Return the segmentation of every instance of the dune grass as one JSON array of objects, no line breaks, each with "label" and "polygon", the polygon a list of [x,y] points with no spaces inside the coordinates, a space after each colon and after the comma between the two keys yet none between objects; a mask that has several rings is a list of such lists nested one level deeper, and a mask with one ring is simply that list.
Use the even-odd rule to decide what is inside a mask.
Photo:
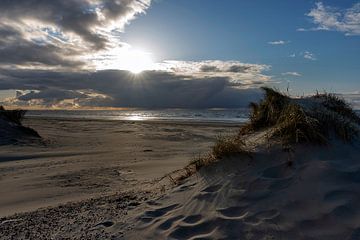
[{"label": "dune grass", "polygon": [[17,125],[21,125],[21,123],[26,113],[26,110],[19,110],[21,109],[13,110],[4,110],[6,109],[2,106],[0,106],[0,117],[10,122],[17,124]]},{"label": "dune grass", "polygon": [[237,136],[218,136],[215,143],[212,147],[210,152],[202,156],[201,155],[194,158],[189,164],[194,166],[196,170],[199,170],[201,167],[206,166],[214,162],[223,158],[232,156],[237,155],[242,155],[251,156],[251,152],[247,150],[245,143],[242,139]]},{"label": "dune grass", "polygon": [[200,154],[192,159],[187,166],[181,169],[172,172],[164,176],[161,180],[166,177],[170,179],[170,180],[174,185],[178,185],[183,180],[191,176],[197,172],[202,168],[206,166],[210,165],[226,157],[236,156],[240,156],[251,157],[251,152],[247,150],[245,143],[242,139],[237,136],[218,136],[215,143],[209,152],[202,155]]},{"label": "dune grass", "polygon": [[[292,98],[273,88],[264,87],[264,98],[258,103],[250,103],[250,121],[242,127],[241,127],[237,136],[218,137],[214,145],[208,153],[195,157],[185,168],[173,172],[167,175],[174,184],[178,184],[184,179],[192,175],[202,168],[220,160],[224,158],[236,155],[248,158],[252,158],[252,153],[246,145],[246,139],[253,133],[266,131],[267,140],[282,143],[285,151],[291,152],[295,144],[329,145],[332,139],[339,139],[345,142],[351,142],[359,136],[359,131],[360,117],[354,112],[349,104],[343,99],[333,94],[326,93],[300,98]],[[289,161],[290,167],[293,161]]]},{"label": "dune grass", "polygon": [[328,144],[332,138],[337,138],[346,142],[350,142],[359,136],[359,130],[360,118],[344,100],[333,94],[324,93],[298,99],[294,99],[274,89],[265,87],[263,89],[265,93],[264,99],[257,103],[250,103],[250,119],[249,123],[242,127],[239,134],[241,136],[261,130],[270,129],[269,138],[279,140],[285,145],[290,145],[298,143]]}]

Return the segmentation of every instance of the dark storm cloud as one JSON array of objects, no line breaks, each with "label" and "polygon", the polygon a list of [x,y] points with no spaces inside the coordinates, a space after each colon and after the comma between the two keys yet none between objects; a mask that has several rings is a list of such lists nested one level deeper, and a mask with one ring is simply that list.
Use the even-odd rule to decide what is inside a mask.
[{"label": "dark storm cloud", "polygon": [[152,71],[144,72],[143,74],[136,76],[126,71],[107,70],[94,72],[69,73],[65,72],[29,71],[25,70],[19,71],[4,70],[0,72],[0,89],[34,90],[32,92],[23,94],[12,100],[15,104],[22,104],[31,103],[32,100],[41,100],[41,104],[48,106],[57,104],[61,104],[61,100],[72,99],[77,106],[128,107],[161,108],[175,107],[180,108],[237,107],[244,107],[251,101],[257,100],[261,94],[259,90],[253,89],[241,89],[231,86],[229,79],[220,77],[206,78],[190,78],[187,76],[180,76],[168,72]]},{"label": "dark storm cloud", "polygon": [[30,91],[29,93],[23,94],[17,97],[19,101],[27,101],[35,99],[45,99],[50,100],[54,102],[64,100],[66,99],[83,98],[85,95],[75,91],[59,89],[45,89],[41,91]]}]

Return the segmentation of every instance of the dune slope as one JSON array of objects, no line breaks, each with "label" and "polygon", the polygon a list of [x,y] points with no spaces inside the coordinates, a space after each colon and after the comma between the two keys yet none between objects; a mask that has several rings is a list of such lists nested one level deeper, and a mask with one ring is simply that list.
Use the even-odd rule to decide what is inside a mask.
[{"label": "dune slope", "polygon": [[360,152],[359,143],[348,145],[341,143],[335,143],[332,148],[308,147],[298,147],[295,154],[291,156],[280,149],[265,150],[257,152],[252,159],[230,158],[204,168],[197,174],[175,189],[169,194],[149,204],[148,210],[138,217],[139,222],[136,233],[127,237],[131,239],[140,239],[144,238],[159,239],[293,239],[360,239],[360,164],[358,157]]},{"label": "dune slope", "polygon": [[269,88],[264,88],[265,98],[259,103],[251,103],[250,122],[240,129],[240,133],[231,140],[217,142],[208,157],[197,160],[193,165],[199,172],[164,197],[150,204],[145,212],[138,217],[137,233],[129,234],[129,239],[149,238],[154,239],[325,239],[360,239],[360,152],[359,129],[360,119],[346,102],[334,95],[328,94],[318,94],[304,98],[294,99]]}]

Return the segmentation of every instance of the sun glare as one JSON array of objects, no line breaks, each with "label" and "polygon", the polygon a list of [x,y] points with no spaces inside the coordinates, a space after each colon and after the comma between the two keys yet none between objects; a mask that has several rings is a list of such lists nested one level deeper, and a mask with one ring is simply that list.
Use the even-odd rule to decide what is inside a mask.
[{"label": "sun glare", "polygon": [[149,53],[144,52],[139,50],[133,50],[129,51],[121,57],[121,61],[122,65],[121,67],[123,70],[127,70],[135,74],[141,73],[143,71],[152,69],[154,63]]},{"label": "sun glare", "polygon": [[152,53],[132,48],[127,48],[121,47],[123,48],[113,49],[110,51],[105,52],[101,55],[96,57],[95,56],[93,61],[95,65],[97,70],[114,69],[124,70],[129,71],[134,74],[138,74],[144,71],[148,70],[152,70],[155,68],[155,64],[152,58]]}]

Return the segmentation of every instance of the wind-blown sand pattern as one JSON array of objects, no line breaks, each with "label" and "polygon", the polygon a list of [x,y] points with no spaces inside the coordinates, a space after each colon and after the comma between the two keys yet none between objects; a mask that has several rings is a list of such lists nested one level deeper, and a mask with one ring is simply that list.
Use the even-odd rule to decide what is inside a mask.
[{"label": "wind-blown sand pattern", "polygon": [[149,204],[146,211],[138,216],[136,222],[140,222],[134,231],[128,235],[126,239],[240,239],[297,239],[360,239],[360,182],[359,143],[349,146],[337,142],[335,146],[322,148],[312,147],[303,147],[296,149],[296,154],[292,155],[293,162],[289,163],[289,155],[278,149],[267,150],[266,148],[256,153],[252,159],[237,158],[227,159],[205,168],[168,194]]}]

